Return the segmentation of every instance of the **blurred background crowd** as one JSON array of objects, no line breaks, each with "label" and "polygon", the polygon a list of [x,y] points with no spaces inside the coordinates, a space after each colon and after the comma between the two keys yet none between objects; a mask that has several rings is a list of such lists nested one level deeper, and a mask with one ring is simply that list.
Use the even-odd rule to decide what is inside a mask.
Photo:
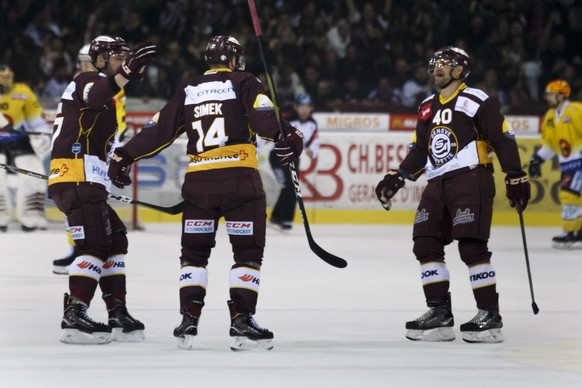
[{"label": "blurred background crowd", "polygon": [[[432,92],[432,86],[426,72],[428,59],[440,46],[455,45],[465,49],[473,57],[473,66],[467,83],[497,97],[505,114],[540,114],[547,108],[543,101],[544,86],[549,80],[560,78],[567,80],[572,87],[571,99],[582,100],[582,51],[576,48],[582,39],[582,0],[256,0],[264,35],[267,60],[282,104],[293,100],[295,95],[306,93],[312,96],[317,110],[415,112],[418,102]],[[160,54],[155,65],[150,67],[144,82],[130,84],[126,90],[129,97],[170,99],[180,79],[206,71],[203,53],[210,35],[226,34],[234,35],[246,49],[247,70],[259,75],[263,71],[246,0],[1,0],[0,19],[0,62],[12,66],[17,81],[28,83],[41,97],[59,99],[76,70],[76,56],[82,45],[103,34],[122,36],[132,45],[148,40],[160,46]]]}]

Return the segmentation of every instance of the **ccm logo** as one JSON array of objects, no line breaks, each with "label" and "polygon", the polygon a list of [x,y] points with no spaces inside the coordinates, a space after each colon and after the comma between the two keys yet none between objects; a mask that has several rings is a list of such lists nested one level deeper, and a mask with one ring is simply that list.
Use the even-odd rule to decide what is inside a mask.
[{"label": "ccm logo", "polygon": [[185,226],[190,227],[210,226],[213,226],[214,222],[213,221],[203,220],[186,220],[185,222]]}]

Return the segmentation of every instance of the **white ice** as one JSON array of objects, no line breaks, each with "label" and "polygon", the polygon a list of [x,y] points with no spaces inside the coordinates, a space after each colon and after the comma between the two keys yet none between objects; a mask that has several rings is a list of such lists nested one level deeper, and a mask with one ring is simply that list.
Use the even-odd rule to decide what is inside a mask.
[{"label": "white ice", "polygon": [[[495,227],[490,244],[497,273],[506,342],[499,344],[469,344],[462,341],[457,327],[476,313],[466,269],[459,258],[455,244],[447,248],[457,339],[450,343],[414,343],[405,338],[404,323],[426,311],[419,276],[419,267],[411,253],[411,226],[384,225],[311,225],[316,242],[324,249],[349,261],[347,269],[335,269],[322,261],[310,251],[302,225],[297,223],[288,235],[269,230],[256,320],[275,333],[275,348],[269,352],[230,352],[229,347],[227,301],[228,297],[228,270],[233,262],[229,243],[222,225],[211,260],[208,295],[199,328],[198,348],[192,352],[178,349],[171,330],[178,324],[179,224],[148,224],[144,232],[129,232],[130,252],[127,258],[129,311],[146,325],[146,342],[81,347],[59,343],[63,293],[67,290],[67,277],[51,274],[52,260],[63,256],[69,250],[61,227],[53,224],[48,231],[29,234],[11,231],[0,236],[0,387],[192,387],[299,387],[303,388],[378,387],[582,387],[582,251],[553,251],[549,241],[559,228],[526,228],[535,297],[541,313],[533,315],[521,234],[519,227]],[[89,313],[95,318],[105,320],[106,312],[98,293]]]}]

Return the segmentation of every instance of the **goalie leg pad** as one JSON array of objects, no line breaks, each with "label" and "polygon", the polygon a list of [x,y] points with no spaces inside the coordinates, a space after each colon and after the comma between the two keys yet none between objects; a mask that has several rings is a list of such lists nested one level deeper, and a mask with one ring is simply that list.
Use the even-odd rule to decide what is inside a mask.
[{"label": "goalie leg pad", "polygon": [[[18,184],[16,194],[16,217],[23,227],[30,229],[39,228],[44,229],[48,226],[44,211],[44,205],[46,190],[46,186],[45,182],[39,179],[22,175],[18,177]],[[14,160],[16,167],[34,172],[43,173],[44,169],[40,161],[36,155],[32,154],[23,154],[15,157]]]},{"label": "goalie leg pad", "polygon": [[[0,227],[6,227],[10,220],[11,210],[11,206],[9,192],[8,188],[7,173],[5,169],[0,169]],[[6,164],[7,159],[4,153],[0,152],[0,163]]]}]

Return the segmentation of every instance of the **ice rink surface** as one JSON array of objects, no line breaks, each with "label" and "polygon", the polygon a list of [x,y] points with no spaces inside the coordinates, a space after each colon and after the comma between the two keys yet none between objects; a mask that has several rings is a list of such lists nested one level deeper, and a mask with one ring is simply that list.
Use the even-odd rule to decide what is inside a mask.
[{"label": "ice rink surface", "polygon": [[[269,352],[230,352],[228,332],[228,273],[233,257],[222,224],[209,267],[208,295],[199,328],[199,348],[192,352],[178,349],[171,330],[179,323],[178,290],[180,225],[176,224],[148,224],[144,232],[129,232],[130,250],[126,262],[128,274],[128,305],[131,313],[146,324],[146,342],[92,346],[65,345],[59,342],[63,295],[67,288],[67,277],[51,274],[52,260],[63,256],[69,251],[62,228],[54,224],[48,231],[29,234],[13,231],[0,235],[0,387],[200,387],[306,388],[375,387],[582,387],[582,251],[554,251],[550,246],[551,237],[559,232],[558,228],[526,228],[536,301],[541,313],[533,316],[521,235],[518,227],[494,227],[490,246],[497,275],[506,341],[500,344],[469,344],[462,341],[457,327],[476,313],[466,268],[459,258],[455,243],[447,249],[457,339],[450,343],[424,343],[407,341],[403,324],[426,311],[419,276],[419,267],[412,254],[411,226],[371,225],[311,225],[316,242],[330,252],[348,260],[348,268],[336,270],[311,253],[301,223],[286,235],[269,229],[257,316],[257,323],[275,332],[275,348]],[[99,291],[89,311],[94,318],[105,320],[106,312]]]}]

